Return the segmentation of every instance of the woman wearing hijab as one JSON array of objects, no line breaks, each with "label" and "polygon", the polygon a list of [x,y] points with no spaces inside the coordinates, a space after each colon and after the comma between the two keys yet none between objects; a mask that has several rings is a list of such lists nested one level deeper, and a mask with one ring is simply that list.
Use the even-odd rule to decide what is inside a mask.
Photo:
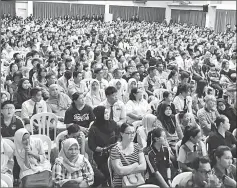
[{"label": "woman wearing hijab", "polygon": [[109,120],[110,115],[108,110],[103,106],[98,106],[94,108],[93,112],[96,117],[96,119],[91,128],[89,131],[88,138],[88,143],[89,147],[94,153],[93,152],[93,157],[97,165],[99,170],[103,173],[107,181],[108,179],[109,181],[109,172],[107,163],[109,155],[109,150],[117,141],[119,133],[119,128],[114,120]]},{"label": "woman wearing hijab", "polygon": [[123,89],[121,81],[118,79],[113,79],[112,82],[112,86],[114,86],[117,90],[117,96],[118,100],[123,101],[121,102],[126,103],[126,93]]},{"label": "woman wearing hijab", "polygon": [[163,103],[161,107],[161,110],[158,116],[158,122],[159,126],[163,128],[165,130],[166,134],[167,140],[169,144],[172,149],[172,151],[175,151],[175,146],[178,141],[178,140],[182,139],[183,135],[181,128],[177,122],[176,124],[176,119],[174,115],[172,113],[171,106],[165,103]]},{"label": "woman wearing hijab", "polygon": [[14,93],[13,97],[13,101],[16,108],[17,109],[21,109],[23,102],[25,102],[25,101],[30,99],[31,98],[30,93],[30,89],[31,85],[28,79],[27,78],[23,78],[19,81],[18,86],[17,92]]},{"label": "woman wearing hijab", "polygon": [[147,141],[148,133],[154,129],[154,128],[158,127],[157,122],[157,117],[155,115],[151,114],[147,114],[147,116],[146,114],[142,120],[142,126],[138,127],[137,132],[137,141],[139,145],[143,148],[145,148],[147,145]]},{"label": "woman wearing hijab", "polygon": [[233,108],[228,104],[226,102],[223,98],[219,98],[217,101],[217,109],[220,114],[224,115],[228,118],[230,123],[230,127],[229,131],[232,132],[233,132],[233,131],[236,127],[236,116],[237,118],[235,111],[234,113],[234,108]]},{"label": "woman wearing hijab", "polygon": [[55,163],[53,167],[53,176],[53,181],[56,187],[60,187],[64,188],[68,187],[73,188],[84,187],[88,187],[93,184],[94,178],[94,173],[92,168],[89,162],[84,156],[80,154],[79,150],[80,148],[78,143],[76,139],[74,138],[69,138],[62,142],[62,148],[59,154],[59,156],[55,161]]},{"label": "woman wearing hijab", "polygon": [[94,108],[100,104],[102,102],[106,100],[106,97],[104,91],[100,89],[100,84],[98,80],[94,79],[92,81],[91,79],[90,86],[90,90],[87,94],[85,99],[85,103],[93,108]]},{"label": "woman wearing hijab", "polygon": [[16,132],[14,138],[15,150],[15,154],[16,158],[21,170],[20,171],[20,178],[22,182],[23,187],[50,187],[51,181],[51,167],[50,163],[46,158],[43,147],[43,144],[41,140],[37,138],[31,138],[30,134],[29,133],[25,128],[22,128],[17,131]]},{"label": "woman wearing hijab", "polygon": [[10,146],[7,141],[2,138],[2,135],[1,138],[1,174],[5,174],[9,176],[12,180],[13,178],[12,174],[13,168],[13,154],[14,150],[13,146]]},{"label": "woman wearing hijab", "polygon": [[137,82],[134,78],[130,78],[128,82],[127,92],[125,94],[125,98],[124,96],[125,100],[124,98],[125,101],[123,102],[127,103],[129,100],[129,96],[131,92],[131,91],[133,88],[137,88],[138,84],[137,86]]}]

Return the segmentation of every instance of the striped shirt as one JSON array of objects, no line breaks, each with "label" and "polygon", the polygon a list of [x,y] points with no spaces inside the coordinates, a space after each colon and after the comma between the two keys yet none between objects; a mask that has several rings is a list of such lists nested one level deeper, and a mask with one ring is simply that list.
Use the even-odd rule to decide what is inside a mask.
[{"label": "striped shirt", "polygon": [[[135,144],[134,142],[134,150],[132,154],[128,155],[123,154],[123,155],[130,164],[127,164],[127,163],[121,155],[121,150],[118,145],[118,144],[111,149],[111,155],[110,153],[111,160],[113,160],[120,159],[123,166],[127,166],[137,162],[138,164],[139,162],[139,153],[143,152],[142,151],[142,149],[137,143]],[[119,175],[114,172],[113,177],[113,183],[114,187],[121,187],[122,185],[122,176]]]},{"label": "striped shirt", "polygon": [[93,184],[94,178],[94,173],[92,168],[91,165],[88,160],[84,157],[83,160],[83,164],[81,169],[72,173],[68,172],[64,165],[57,160],[56,161],[53,167],[52,172],[52,178],[54,182],[55,188],[60,187],[61,187],[64,182],[65,184],[65,180],[69,180],[76,179],[82,177],[83,177],[83,180],[86,180],[89,186]]}]

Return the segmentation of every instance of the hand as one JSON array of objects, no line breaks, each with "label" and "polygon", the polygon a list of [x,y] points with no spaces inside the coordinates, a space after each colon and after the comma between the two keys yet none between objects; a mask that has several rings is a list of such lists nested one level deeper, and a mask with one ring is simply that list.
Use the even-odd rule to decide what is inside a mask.
[{"label": "hand", "polygon": [[142,120],[144,118],[140,115],[139,115],[136,117],[140,120]]},{"label": "hand", "polygon": [[223,185],[231,186],[232,187],[236,187],[236,181],[233,179],[227,176],[226,176],[223,183],[225,184]]}]

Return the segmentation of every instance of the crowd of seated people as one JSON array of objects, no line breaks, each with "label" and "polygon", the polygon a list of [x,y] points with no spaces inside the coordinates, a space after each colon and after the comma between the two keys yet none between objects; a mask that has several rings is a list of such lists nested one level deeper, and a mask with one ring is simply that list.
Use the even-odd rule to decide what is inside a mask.
[{"label": "crowd of seated people", "polygon": [[[134,17],[129,21],[116,20],[109,23],[103,22],[103,17],[97,16],[92,19],[67,16],[42,20],[31,16],[25,19],[4,15],[2,19],[1,38],[1,174],[10,178],[14,187],[58,187],[136,187],[143,185],[163,188],[174,187],[184,188],[189,187],[215,187],[232,188],[236,187],[236,118],[237,114],[236,97],[236,30],[227,29],[224,33],[217,33],[212,29],[176,23],[149,23]],[[45,142],[38,134],[43,134],[34,116],[56,117],[56,124],[52,123],[46,136],[52,142],[51,153],[45,148]],[[1,177],[1,186],[6,187],[8,182]]]}]

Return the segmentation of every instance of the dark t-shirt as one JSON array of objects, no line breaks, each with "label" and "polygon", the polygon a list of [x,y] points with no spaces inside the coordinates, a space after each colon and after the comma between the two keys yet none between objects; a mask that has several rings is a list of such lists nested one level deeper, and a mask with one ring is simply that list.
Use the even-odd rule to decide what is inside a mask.
[{"label": "dark t-shirt", "polygon": [[16,131],[21,128],[25,128],[24,127],[22,120],[19,117],[15,116],[13,116],[12,120],[9,126],[7,126],[5,125],[3,116],[1,113],[1,133],[2,137],[14,137]]},{"label": "dark t-shirt", "polygon": [[82,110],[78,110],[74,104],[72,104],[67,110],[65,114],[64,123],[67,124],[74,123],[86,128],[89,128],[90,123],[95,120],[95,115],[94,117],[93,111],[91,107],[85,104],[84,108]]}]

